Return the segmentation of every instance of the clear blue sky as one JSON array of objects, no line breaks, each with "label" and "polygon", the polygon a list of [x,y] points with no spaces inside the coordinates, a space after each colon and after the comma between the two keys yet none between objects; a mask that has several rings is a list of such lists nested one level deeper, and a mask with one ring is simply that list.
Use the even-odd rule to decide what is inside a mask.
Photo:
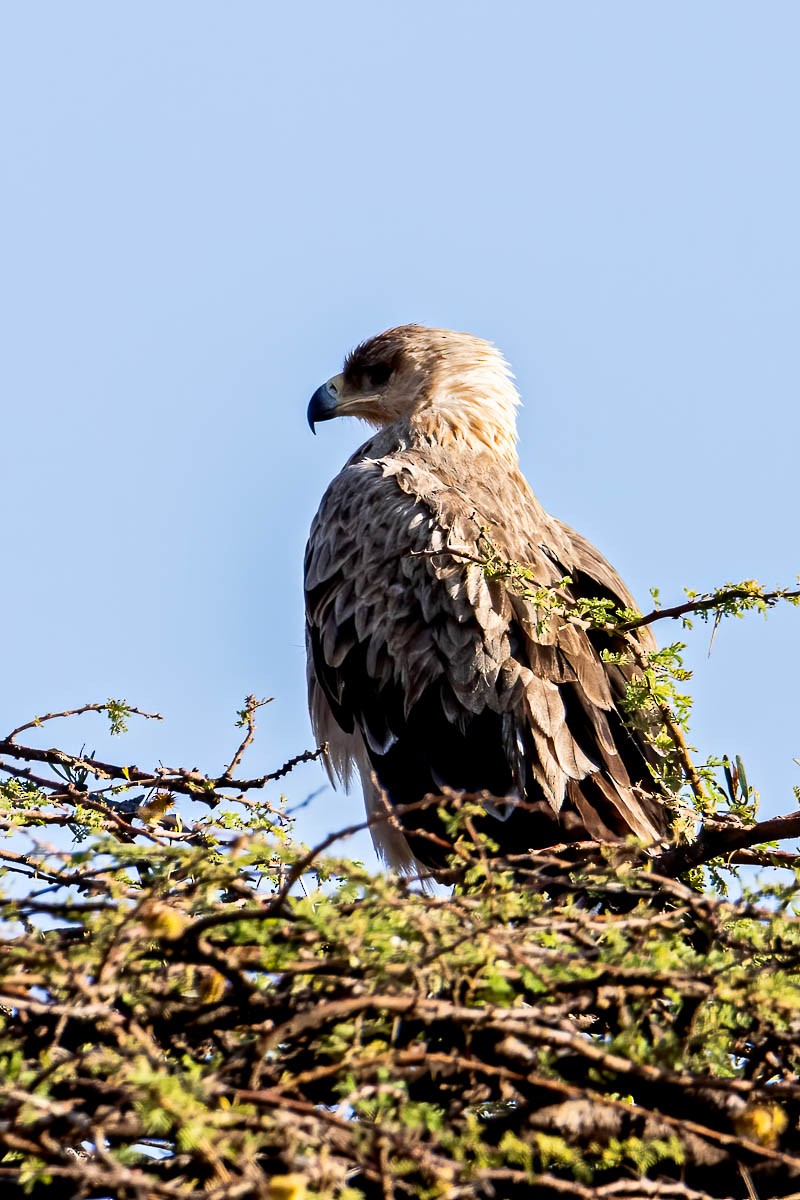
[{"label": "clear blue sky", "polygon": [[[354,422],[323,426],[314,440],[304,423],[307,398],[355,342],[394,323],[413,321],[469,330],[494,340],[510,357],[522,394],[521,463],[545,505],[595,540],[645,603],[650,584],[677,601],[684,585],[702,588],[746,576],[789,584],[800,569],[798,528],[800,215],[800,6],[793,2],[615,3],[362,3],[52,2],[0,6],[2,427],[3,611],[2,727],[46,710],[113,696],[162,711],[168,720],[109,748],[90,717],[60,736],[75,749],[86,743],[144,766],[157,759],[218,771],[237,740],[232,717],[246,692],[272,695],[248,769],[264,772],[311,743],[305,705],[301,563],[307,529],[325,485],[364,434]],[[703,752],[741,753],[770,813],[791,808],[800,746],[800,612],[723,626],[709,660],[705,626],[692,639],[696,740]],[[308,838],[358,817],[361,802],[324,793],[303,819]],[[296,801],[324,780],[315,765],[287,782]]]}]

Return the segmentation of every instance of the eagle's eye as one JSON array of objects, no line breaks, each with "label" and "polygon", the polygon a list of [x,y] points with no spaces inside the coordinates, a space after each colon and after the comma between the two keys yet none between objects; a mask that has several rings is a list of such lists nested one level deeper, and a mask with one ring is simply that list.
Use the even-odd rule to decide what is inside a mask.
[{"label": "eagle's eye", "polygon": [[365,376],[368,383],[372,388],[377,388],[382,386],[387,383],[392,373],[392,367],[390,363],[386,362],[380,362],[365,369]]}]

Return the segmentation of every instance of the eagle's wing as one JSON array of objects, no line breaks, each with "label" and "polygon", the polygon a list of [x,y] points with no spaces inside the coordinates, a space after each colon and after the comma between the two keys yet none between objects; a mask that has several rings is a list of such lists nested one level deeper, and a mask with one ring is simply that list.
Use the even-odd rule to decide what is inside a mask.
[{"label": "eagle's wing", "polygon": [[[525,562],[541,586],[555,586],[568,574],[576,588],[631,604],[629,593],[607,562],[581,537],[545,513],[521,475],[489,454],[460,456],[455,446],[403,449],[369,458],[369,442],[330,485],[312,528],[306,556],[307,625],[310,705],[316,737],[329,743],[334,770],[346,781],[354,764],[363,778],[368,809],[374,811],[382,789],[394,804],[412,803],[444,789],[488,793],[509,819],[491,828],[492,836],[517,850],[585,836],[609,840],[633,833],[649,842],[664,836],[665,819],[647,767],[651,752],[644,738],[627,727],[618,711],[628,668],[610,668],[600,659],[601,639],[572,623],[541,620],[543,614],[499,579],[488,578],[479,562],[483,529],[503,556]],[[381,825],[375,836],[383,855],[397,865],[408,865],[409,850],[398,832]],[[430,811],[403,819],[407,829],[436,830]],[[423,861],[437,861],[430,847],[412,837],[413,853]]]}]

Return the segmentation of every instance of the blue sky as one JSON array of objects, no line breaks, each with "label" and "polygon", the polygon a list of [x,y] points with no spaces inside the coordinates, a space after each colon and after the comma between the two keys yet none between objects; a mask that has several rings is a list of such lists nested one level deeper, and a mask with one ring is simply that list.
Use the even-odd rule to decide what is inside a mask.
[{"label": "blue sky", "polygon": [[[74,750],[84,742],[127,760],[220,769],[235,744],[234,713],[246,692],[272,695],[248,769],[265,772],[311,743],[305,705],[301,560],[308,527],[323,488],[364,434],[356,423],[334,422],[312,438],[304,422],[308,396],[358,340],[406,320],[469,330],[495,340],[512,362],[522,394],[520,461],[544,504],[599,544],[644,604],[654,583],[666,601],[741,576],[791,584],[800,568],[798,544],[798,303],[800,299],[799,12],[797,4],[691,3],[354,3],[48,3],[0,7],[3,245],[0,272],[4,652],[0,721],[9,728],[36,713],[115,695],[166,716],[110,749],[90,717],[59,735]],[[790,809],[800,753],[800,612],[723,626],[709,658],[705,626],[691,638],[696,741],[703,752],[741,753],[769,814]],[[303,816],[309,839],[358,817],[361,801],[326,791]],[[295,801],[324,781],[315,765],[288,780]]]}]

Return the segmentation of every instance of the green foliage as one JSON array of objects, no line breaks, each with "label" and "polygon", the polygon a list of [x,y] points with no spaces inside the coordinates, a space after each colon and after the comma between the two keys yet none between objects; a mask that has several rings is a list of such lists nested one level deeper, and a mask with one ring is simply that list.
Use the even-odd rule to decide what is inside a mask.
[{"label": "green foliage", "polygon": [[[304,754],[260,780],[236,780],[261,702],[249,696],[237,717],[245,738],[221,776],[108,764],[81,753],[24,750],[20,733],[63,714],[40,717],[0,742],[0,1152],[2,1196],[130,1200],[388,1200],[605,1198],[699,1200],[788,1198],[800,1194],[800,876],[797,860],[773,841],[800,827],[755,826],[758,798],[739,758],[708,760],[687,780],[669,758],[688,716],[681,643],[642,653],[629,635],[650,620],[599,601],[571,611],[562,589],[536,592],[541,621],[577,619],[607,634],[606,653],[632,670],[628,699],[631,719],[645,721],[672,764],[663,774],[676,810],[677,844],[655,859],[634,846],[561,848],[504,860],[473,832],[481,801],[443,794],[438,815],[454,846],[453,894],[365,869],[336,855],[335,837],[314,852],[299,843],[281,802],[269,790]],[[774,596],[748,581],[664,613],[735,615],[769,607]],[[137,710],[118,700],[69,713],[104,712],[116,734]],[[486,570],[533,588],[522,567],[488,556]],[[740,872],[748,862],[762,867],[758,878]]]},{"label": "green foliage", "polygon": [[[295,841],[280,811],[270,812],[232,801],[218,812],[185,821],[178,837],[157,823],[141,823],[135,842],[92,830],[92,850],[28,851],[29,891],[3,901],[0,1139],[5,1196],[269,1196],[269,1179],[289,1176],[310,1197],[454,1196],[590,1196],[627,1179],[625,1196],[650,1196],[655,1182],[693,1189],[661,1195],[744,1196],[742,1168],[764,1197],[786,1195],[800,1187],[800,1159],[794,1154],[800,1107],[800,931],[797,878],[767,879],[734,904],[710,898],[616,854],[575,865],[548,855],[530,858],[524,871],[476,859],[468,837],[458,839],[461,873],[481,880],[445,898],[336,858],[317,862]],[[299,887],[287,885],[304,862]]]}]

